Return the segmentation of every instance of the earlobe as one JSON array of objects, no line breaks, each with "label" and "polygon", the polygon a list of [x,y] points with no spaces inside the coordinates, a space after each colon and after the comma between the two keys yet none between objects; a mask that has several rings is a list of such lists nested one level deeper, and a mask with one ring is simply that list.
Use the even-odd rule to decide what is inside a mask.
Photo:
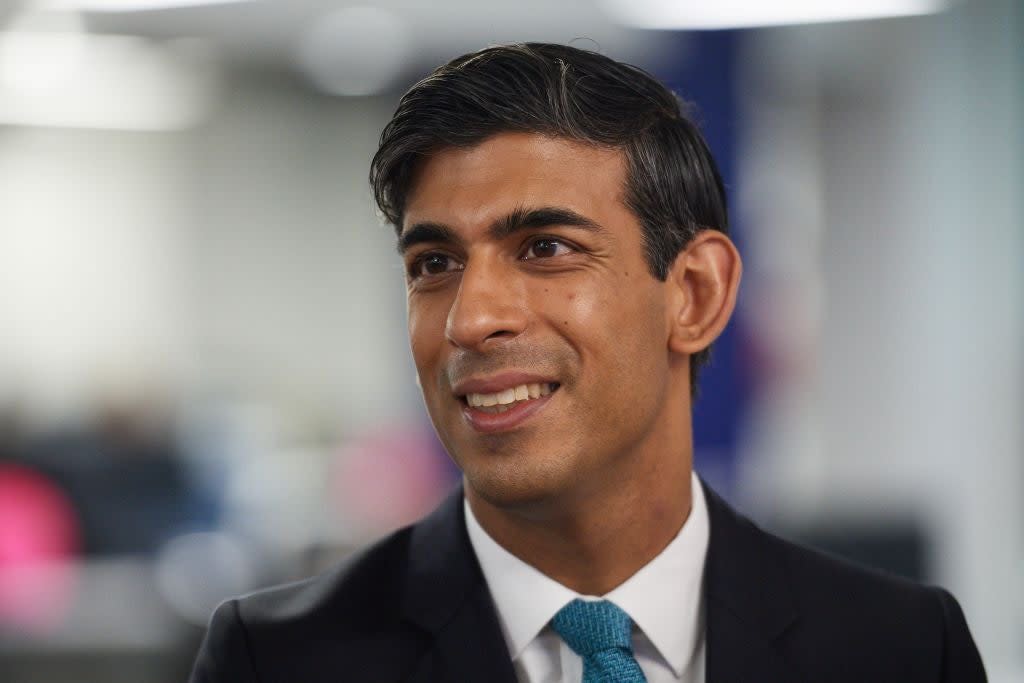
[{"label": "earlobe", "polygon": [[677,353],[691,355],[708,347],[726,326],[734,310],[742,271],[742,262],[734,244],[723,232],[708,229],[699,233],[677,257],[668,275],[667,284],[672,290],[669,325],[669,349]]}]

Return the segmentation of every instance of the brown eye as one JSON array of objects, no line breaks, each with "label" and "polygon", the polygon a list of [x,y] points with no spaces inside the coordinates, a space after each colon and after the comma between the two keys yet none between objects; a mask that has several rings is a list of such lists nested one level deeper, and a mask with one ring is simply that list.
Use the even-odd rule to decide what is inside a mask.
[{"label": "brown eye", "polygon": [[456,261],[450,257],[442,253],[427,253],[415,260],[410,267],[410,274],[413,278],[422,276],[439,275],[459,268]]},{"label": "brown eye", "polygon": [[424,273],[429,274],[437,274],[447,270],[448,258],[441,255],[434,254],[427,257],[421,262],[421,268]]},{"label": "brown eye", "polygon": [[552,238],[539,238],[532,242],[524,257],[526,259],[550,258],[568,253],[571,249],[563,241]]}]

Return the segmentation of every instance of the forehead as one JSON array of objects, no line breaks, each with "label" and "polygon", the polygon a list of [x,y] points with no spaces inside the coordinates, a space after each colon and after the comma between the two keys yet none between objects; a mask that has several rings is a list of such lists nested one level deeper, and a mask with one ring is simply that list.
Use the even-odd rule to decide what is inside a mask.
[{"label": "forehead", "polygon": [[536,206],[556,206],[566,208],[603,222],[631,216],[622,200],[625,181],[625,160],[623,151],[534,133],[501,133],[469,148],[445,148],[433,154],[417,169],[406,204],[403,227],[422,221],[436,221],[464,228],[486,225],[518,208]]}]

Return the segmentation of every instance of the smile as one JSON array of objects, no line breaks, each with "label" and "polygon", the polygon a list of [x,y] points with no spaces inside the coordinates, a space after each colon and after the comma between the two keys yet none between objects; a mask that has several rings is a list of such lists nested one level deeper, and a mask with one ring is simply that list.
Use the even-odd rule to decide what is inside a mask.
[{"label": "smile", "polygon": [[529,373],[511,371],[487,378],[474,379],[455,384],[456,395],[462,404],[462,414],[468,425],[475,431],[481,433],[500,433],[517,429],[543,410],[559,391],[560,383]]},{"label": "smile", "polygon": [[486,413],[501,413],[506,412],[520,403],[537,399],[550,394],[558,387],[556,383],[532,383],[523,384],[493,393],[470,393],[465,396],[465,400],[468,406]]}]

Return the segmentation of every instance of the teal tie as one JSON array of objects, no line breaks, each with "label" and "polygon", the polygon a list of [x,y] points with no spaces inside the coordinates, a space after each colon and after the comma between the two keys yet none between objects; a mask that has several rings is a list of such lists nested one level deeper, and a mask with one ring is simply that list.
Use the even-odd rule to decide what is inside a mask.
[{"label": "teal tie", "polygon": [[646,679],[633,655],[631,639],[631,619],[624,611],[609,601],[586,601],[575,599],[559,611],[551,621],[553,627],[571,649],[582,658],[584,666],[582,683],[644,683]]}]

